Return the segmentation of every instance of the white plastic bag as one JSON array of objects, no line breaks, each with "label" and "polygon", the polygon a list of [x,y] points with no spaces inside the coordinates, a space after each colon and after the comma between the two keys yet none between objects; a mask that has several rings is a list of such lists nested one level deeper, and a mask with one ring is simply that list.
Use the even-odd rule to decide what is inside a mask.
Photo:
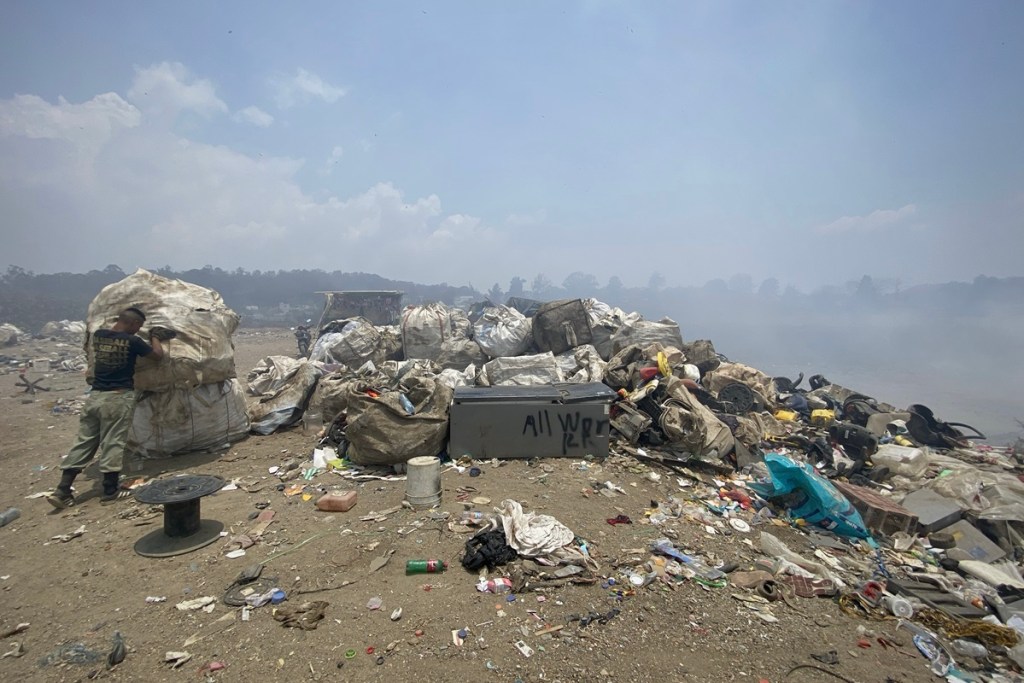
[{"label": "white plastic bag", "polygon": [[474,328],[474,338],[480,347],[489,357],[497,358],[518,356],[526,351],[532,342],[532,330],[531,321],[516,310],[505,306],[497,306],[486,309]]}]

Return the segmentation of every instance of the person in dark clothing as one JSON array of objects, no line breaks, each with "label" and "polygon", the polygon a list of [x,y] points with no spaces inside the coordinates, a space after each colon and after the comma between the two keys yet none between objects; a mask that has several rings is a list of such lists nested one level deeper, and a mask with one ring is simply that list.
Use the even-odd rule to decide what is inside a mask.
[{"label": "person in dark clothing", "polygon": [[161,340],[173,337],[173,333],[163,328],[151,328],[149,344],[137,335],[146,319],[142,311],[135,307],[122,310],[112,328],[97,330],[92,337],[94,364],[92,376],[87,379],[92,387],[82,410],[77,441],[61,462],[62,477],[55,491],[46,497],[49,503],[60,510],[75,505],[72,486],[76,477],[97,454],[103,487],[101,502],[111,502],[126,496],[128,492],[119,490],[119,479],[122,468],[124,451],[135,407],[134,374],[137,357],[159,360],[165,356]]},{"label": "person in dark clothing", "polygon": [[309,349],[311,341],[311,334],[309,330],[306,326],[301,325],[296,328],[295,335],[297,340],[299,356],[302,357],[307,357],[309,353]]}]

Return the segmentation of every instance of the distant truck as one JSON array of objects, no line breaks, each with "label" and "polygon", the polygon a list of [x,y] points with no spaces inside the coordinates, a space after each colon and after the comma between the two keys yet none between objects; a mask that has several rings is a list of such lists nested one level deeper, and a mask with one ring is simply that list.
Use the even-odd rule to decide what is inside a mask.
[{"label": "distant truck", "polygon": [[362,291],[331,291],[317,292],[326,296],[324,308],[314,333],[318,334],[324,325],[332,321],[361,317],[378,326],[399,325],[402,307],[403,292],[390,290],[364,290]]}]

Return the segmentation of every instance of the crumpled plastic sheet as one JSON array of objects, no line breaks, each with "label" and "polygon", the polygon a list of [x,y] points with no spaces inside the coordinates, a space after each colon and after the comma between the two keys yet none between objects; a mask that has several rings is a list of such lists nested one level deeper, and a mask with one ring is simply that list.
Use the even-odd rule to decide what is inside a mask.
[{"label": "crumpled plastic sheet", "polygon": [[505,358],[496,358],[486,363],[483,367],[483,373],[489,386],[533,385],[563,382],[565,379],[552,353],[547,352],[542,354]]},{"label": "crumpled plastic sheet", "polygon": [[297,372],[301,364],[306,361],[282,355],[264,357],[257,364],[246,376],[248,394],[255,396],[272,395],[288,383],[289,379]]},{"label": "crumpled plastic sheet", "polygon": [[933,456],[934,460],[942,466],[955,471],[947,475],[938,477],[929,484],[929,488],[939,494],[952,499],[965,508],[975,511],[984,511],[997,506],[1003,508],[998,516],[990,515],[990,519],[1024,520],[1014,513],[1024,509],[1024,485],[1012,474],[1004,472],[990,472],[981,470],[972,465],[941,456]]},{"label": "crumpled plastic sheet", "polygon": [[87,648],[84,643],[76,642],[63,644],[40,659],[38,663],[40,667],[62,664],[83,665],[97,663],[104,657],[103,653]]},{"label": "crumpled plastic sheet", "polygon": [[770,533],[762,532],[760,538],[761,550],[765,555],[783,560],[783,572],[811,578],[829,578],[842,590],[847,585],[825,565],[808,560],[790,549],[786,544]]},{"label": "crumpled plastic sheet", "polygon": [[574,545],[575,534],[567,527],[552,516],[523,511],[522,507],[517,501],[505,499],[498,510],[508,544],[522,556],[547,560],[557,564],[583,564],[596,568],[596,564],[588,554]]},{"label": "crumpled plastic sheet", "polygon": [[582,345],[554,357],[567,383],[576,383],[599,382],[603,381],[607,363],[602,360],[596,348],[591,345]]},{"label": "crumpled plastic sheet", "polygon": [[958,568],[970,575],[994,587],[1005,585],[1024,590],[1024,580],[1015,566],[1010,562],[1005,561],[992,563],[988,563],[974,560],[959,561]]},{"label": "crumpled plastic sheet", "polygon": [[476,371],[475,366],[471,365],[464,371],[452,369],[447,369],[443,370],[438,374],[437,379],[439,382],[453,389],[464,386],[473,386],[475,382]]}]

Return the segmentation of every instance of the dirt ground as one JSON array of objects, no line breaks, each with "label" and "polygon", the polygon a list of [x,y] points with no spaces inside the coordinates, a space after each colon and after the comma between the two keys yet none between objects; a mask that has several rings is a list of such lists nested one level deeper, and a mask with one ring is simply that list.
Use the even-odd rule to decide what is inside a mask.
[{"label": "dirt ground", "polygon": [[[119,681],[201,681],[200,667],[215,660],[226,667],[208,676],[219,681],[267,680],[408,681],[430,680],[569,681],[803,682],[836,680],[916,683],[935,680],[905,632],[897,632],[893,621],[869,622],[846,617],[830,599],[795,599],[794,608],[777,602],[772,609],[779,623],[764,623],[732,595],[744,592],[734,587],[708,588],[689,580],[673,590],[658,584],[619,596],[620,586],[565,586],[549,592],[517,595],[514,602],[475,590],[476,577],[458,563],[467,535],[455,533],[423,511],[399,510],[383,521],[360,521],[358,517],[401,504],[405,482],[371,482],[358,486],[358,505],[348,513],[319,513],[312,502],[279,492],[267,468],[310,454],[316,439],[300,427],[266,437],[252,436],[224,452],[145,462],[129,475],[151,476],[179,472],[216,474],[226,479],[251,478],[264,484],[259,492],[223,491],[202,500],[202,517],[222,521],[230,533],[248,530],[258,504],[267,503],[277,514],[262,541],[238,559],[226,559],[222,541],[191,553],[161,560],[136,555],[133,543],[162,523],[152,509],[129,500],[101,507],[97,472],[89,470],[78,481],[79,506],[60,513],[32,493],[51,489],[59,477],[58,463],[76,434],[77,416],[50,412],[55,400],[78,398],[86,387],[81,372],[49,372],[41,383],[52,391],[29,396],[11,372],[0,377],[0,460],[6,481],[0,492],[0,510],[16,505],[22,517],[0,530],[0,632],[28,622],[26,631],[0,639],[0,654],[23,648],[23,655],[0,658],[0,680],[76,681],[91,678]],[[454,489],[471,485],[496,505],[506,497],[520,501],[525,509],[553,515],[586,541],[605,575],[622,578],[612,565],[663,534],[651,524],[610,526],[605,520],[622,513],[639,522],[650,503],[680,492],[674,475],[664,470],[659,483],[618,463],[591,463],[585,472],[566,459],[532,465],[522,461],[482,465],[482,476],[445,472],[441,512],[461,513]],[[303,600],[327,600],[326,617],[314,631],[286,628],[272,618],[270,606],[254,609],[247,622],[218,599],[241,569],[291,549],[266,563],[264,576],[277,577],[292,605]],[[677,546],[719,561],[736,561],[747,569],[758,556],[756,534],[709,535],[701,524],[679,521]],[[243,330],[236,337],[238,375],[243,376],[265,355],[295,353],[295,342],[288,330]],[[42,661],[62,645],[80,643],[106,658],[115,630],[122,633],[129,652],[122,664],[106,671],[103,662],[46,664]],[[30,341],[0,352],[17,358],[37,358],[75,349],[48,341]],[[446,559],[452,566],[446,574],[405,575],[406,559]],[[895,639],[902,649],[858,648],[858,625]],[[202,596],[218,597],[213,613],[176,610],[175,603]],[[583,493],[594,481],[622,485],[627,494],[615,498]],[[621,609],[611,620],[582,627],[568,617]],[[797,552],[809,552],[806,538],[787,529],[773,529]],[[165,652],[186,650],[193,658],[176,671],[163,663]],[[837,650],[839,665],[819,665],[809,654]],[[393,549],[391,562],[372,574],[371,560]],[[337,474],[320,474],[314,484],[347,485]],[[65,543],[50,540],[82,526],[86,533]],[[464,645],[453,645],[452,630],[469,628]],[[535,651],[528,659],[513,646],[523,640]],[[790,670],[799,665],[818,665],[842,677],[811,669]],[[556,633],[536,636],[538,628],[565,625]],[[208,635],[185,648],[184,641],[198,632]],[[379,611],[366,608],[374,596],[383,599]],[[393,622],[389,615],[400,606],[402,618]],[[147,603],[149,597],[167,597],[165,602]]]}]

